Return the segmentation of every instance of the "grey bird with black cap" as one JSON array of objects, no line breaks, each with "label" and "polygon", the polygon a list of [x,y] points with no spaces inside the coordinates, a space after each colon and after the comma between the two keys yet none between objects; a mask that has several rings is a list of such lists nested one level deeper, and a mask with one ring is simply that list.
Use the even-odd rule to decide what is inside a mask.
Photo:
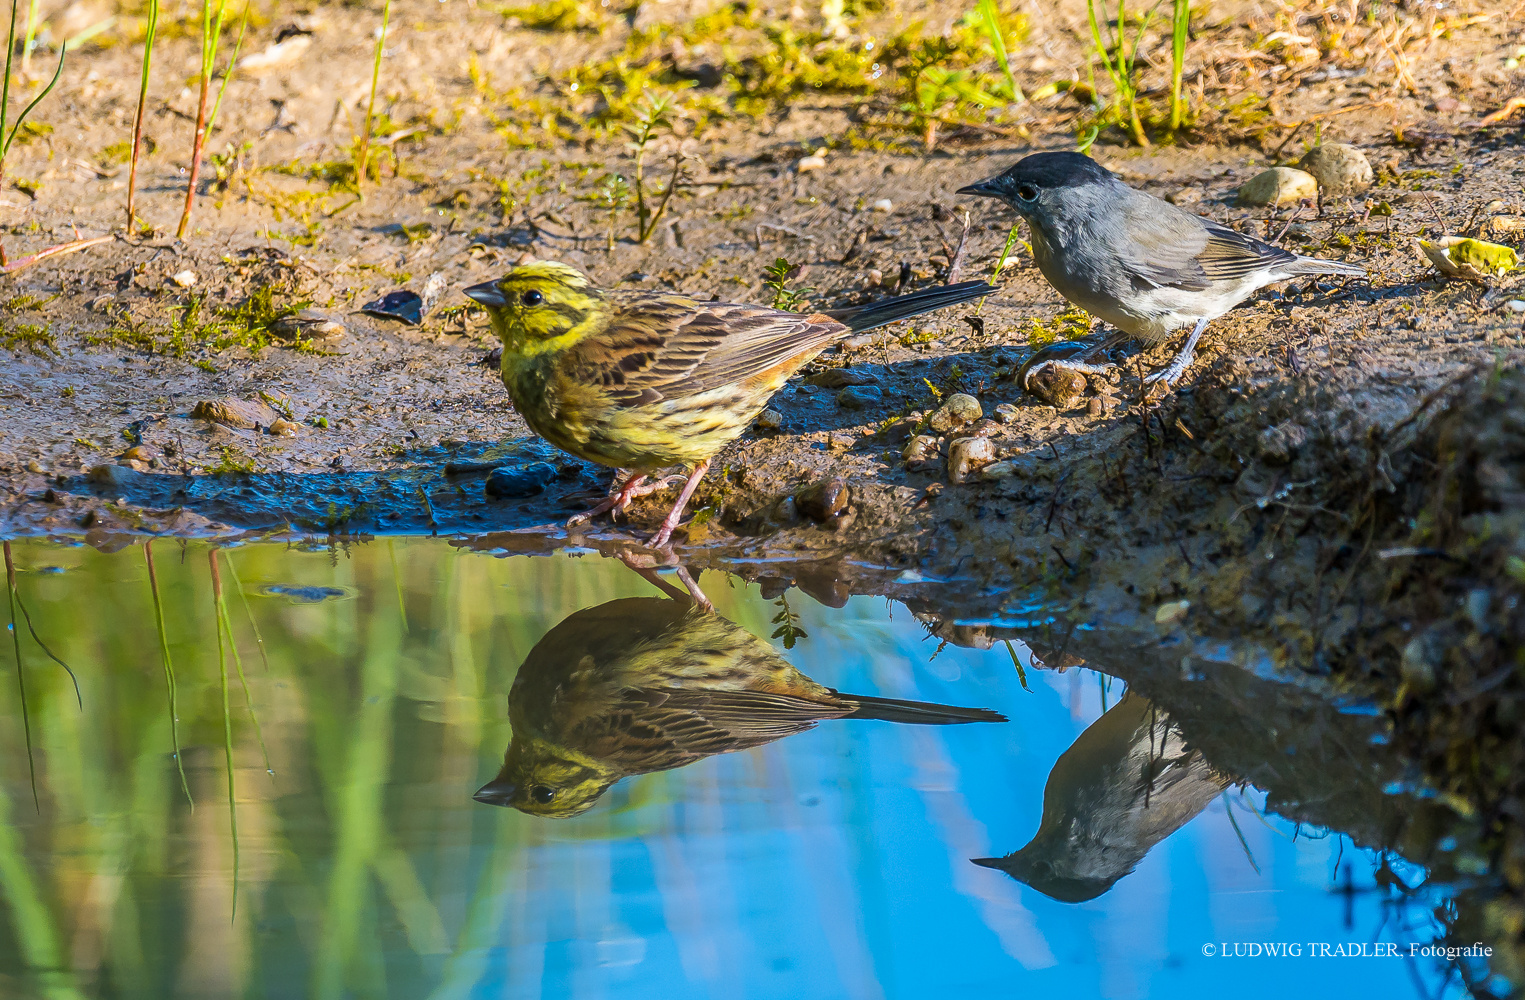
[{"label": "grey bird with black cap", "polygon": [[[1043,276],[1067,299],[1123,332],[1153,345],[1165,342],[1177,329],[1192,327],[1185,344],[1168,367],[1144,380],[1172,385],[1187,369],[1206,325],[1267,285],[1306,275],[1368,276],[1357,265],[1296,255],[1133,189],[1088,156],[1068,151],[1032,154],[999,175],[960,189],[958,193],[998,198],[1012,208],[1029,224],[1033,256]],[[1071,365],[1082,370],[1096,370],[1093,366]]]}]

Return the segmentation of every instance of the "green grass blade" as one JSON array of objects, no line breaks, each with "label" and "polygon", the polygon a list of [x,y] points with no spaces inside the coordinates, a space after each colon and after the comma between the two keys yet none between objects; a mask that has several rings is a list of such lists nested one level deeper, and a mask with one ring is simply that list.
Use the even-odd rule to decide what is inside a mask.
[{"label": "green grass blade", "polygon": [[[217,548],[212,548],[209,556],[217,631],[219,684],[221,700],[231,842],[233,862],[232,911],[230,919],[236,919],[236,912],[240,858],[237,821],[232,729],[224,634],[226,615],[221,583]],[[226,638],[230,644],[232,637],[230,632]]]},{"label": "green grass blade", "polygon": [[40,815],[40,802],[37,787],[34,756],[19,634],[16,621],[17,588],[11,544],[8,540],[3,543],[3,552],[6,569],[10,616],[10,630],[13,640],[13,646],[30,778],[35,808]]},{"label": "green grass blade", "polygon": [[194,811],[194,801],[189,790],[178,735],[177,692],[174,672],[168,642],[162,603],[151,549],[152,540],[144,543],[144,555],[147,567],[156,620],[166,682],[173,749],[182,788],[190,807]]},{"label": "green grass blade", "polygon": [[[219,578],[216,582],[218,601],[219,629],[226,634],[230,650],[240,684],[245,698],[246,708],[254,728],[257,741],[260,748],[267,773],[274,774],[260,724],[252,702],[252,697],[238,650]],[[236,575],[234,581],[237,586]]]},{"label": "green grass blade", "polygon": [[23,110],[17,117],[9,135],[0,148],[0,159],[4,158],[15,138],[16,134],[32,110],[54,89],[61,74],[67,50],[67,45],[60,48],[60,59],[54,74],[49,83]]},{"label": "green grass blade", "polygon": [[366,178],[371,134],[373,126],[375,97],[378,87],[381,64],[389,23],[391,0],[385,0],[383,11],[383,19],[374,54],[372,79],[367,107],[356,165],[356,191],[360,190]]},{"label": "green grass blade", "polygon": [[234,74],[238,58],[248,25],[250,7],[252,6],[252,0],[245,4],[239,32],[215,100],[206,124],[206,134],[210,136],[228,85]]},{"label": "green grass blade", "polygon": [[1002,34],[999,19],[999,12],[994,0],[980,0],[978,11],[981,16],[985,33],[990,43],[1010,88],[1013,102],[1023,103],[1026,99],[1010,67],[1008,55]]}]

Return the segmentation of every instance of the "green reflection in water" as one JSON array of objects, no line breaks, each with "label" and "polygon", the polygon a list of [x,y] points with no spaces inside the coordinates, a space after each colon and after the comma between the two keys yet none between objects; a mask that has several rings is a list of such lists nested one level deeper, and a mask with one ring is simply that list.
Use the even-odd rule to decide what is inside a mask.
[{"label": "green reflection in water", "polygon": [[[479,979],[512,900],[500,890],[513,880],[528,828],[516,818],[470,803],[468,792],[495,768],[508,737],[503,702],[517,664],[563,608],[652,590],[620,566],[555,559],[501,561],[409,542],[305,552],[267,544],[223,551],[162,549],[139,555],[16,543],[19,593],[31,607],[39,635],[81,672],[83,710],[65,673],[25,662],[28,717],[13,686],[0,705],[0,736],[13,762],[36,737],[39,815],[16,814],[13,803],[28,796],[26,771],[11,766],[0,783],[0,885],[8,927],[0,992],[7,997],[222,995],[397,995],[387,982],[438,983],[437,996],[460,995]],[[432,898],[442,884],[459,885],[462,864],[473,867],[466,898]],[[471,826],[484,821],[497,826],[473,856]],[[451,857],[407,850],[417,843],[457,845]],[[273,584],[277,593],[324,594],[316,603],[261,594]],[[243,706],[232,699],[230,669],[244,689]],[[382,946],[395,929],[409,950]],[[230,807],[193,810],[192,797]],[[234,615],[226,588],[235,589],[243,616]]]}]

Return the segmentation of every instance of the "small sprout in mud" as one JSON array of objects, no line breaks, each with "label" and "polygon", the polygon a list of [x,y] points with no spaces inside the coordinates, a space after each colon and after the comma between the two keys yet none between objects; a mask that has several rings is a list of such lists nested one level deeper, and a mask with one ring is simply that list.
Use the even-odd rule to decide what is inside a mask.
[{"label": "small sprout in mud", "polygon": [[24,349],[38,356],[59,355],[55,337],[45,325],[27,324],[17,324],[13,326],[0,326],[0,348],[7,350],[17,350]]},{"label": "small sprout in mud", "polygon": [[330,425],[328,419],[323,416],[318,416],[311,418],[309,422],[312,426],[327,429]]},{"label": "small sprout in mud", "polygon": [[771,638],[780,639],[786,651],[792,649],[799,638],[808,638],[808,633],[799,626],[799,615],[790,608],[785,595],[781,595],[773,604],[781,610],[771,619],[771,623],[779,626],[771,633]]},{"label": "small sprout in mud", "polygon": [[235,475],[253,473],[255,466],[254,459],[242,453],[238,448],[226,446],[221,449],[221,457],[217,464],[207,467],[206,474],[212,476]]},{"label": "small sprout in mud", "polygon": [[774,294],[771,304],[774,309],[798,311],[805,297],[815,289],[808,287],[790,289],[787,283],[797,277],[804,265],[800,264],[790,264],[786,258],[780,257],[775,260],[774,264],[765,269],[763,276],[763,286]]},{"label": "small sprout in mud", "polygon": [[76,389],[72,386],[65,386],[61,391],[61,396],[66,399],[73,398],[76,394]]},{"label": "small sprout in mud", "polygon": [[1028,344],[1033,347],[1042,347],[1060,340],[1073,340],[1088,335],[1093,321],[1089,313],[1076,306],[1070,306],[1067,310],[1048,322],[1035,318],[1028,320],[1027,336]]}]

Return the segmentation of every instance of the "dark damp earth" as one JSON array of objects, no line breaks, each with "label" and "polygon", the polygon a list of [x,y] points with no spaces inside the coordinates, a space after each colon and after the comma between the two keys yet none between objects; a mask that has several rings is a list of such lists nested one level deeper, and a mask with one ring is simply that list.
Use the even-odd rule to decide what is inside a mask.
[{"label": "dark damp earth", "polygon": [[[1342,697],[1317,681],[1280,678],[1256,651],[1205,638],[1182,621],[1150,631],[1086,619],[1073,603],[1028,597],[970,621],[951,606],[856,596],[832,608],[793,588],[707,571],[692,581],[716,611],[696,611],[681,578],[588,553],[527,557],[427,540],[221,547],[159,539],[103,552],[85,545],[12,543],[23,662],[0,728],[11,762],[0,785],[3,988],[7,997],[691,995],[985,997],[1019,989],[1114,998],[1206,994],[1230,977],[1244,996],[1353,995],[1436,997],[1507,994],[1512,988],[1487,958],[1453,949],[1498,946],[1488,914],[1505,889],[1479,854],[1481,824],[1467,807],[1425,788],[1391,741],[1391,723],[1369,702]],[[826,714],[800,726],[754,705],[747,726],[780,726],[738,750],[715,737],[740,732],[713,694],[669,666],[704,654],[725,647],[731,686],[927,703],[890,721]],[[473,800],[510,757],[571,755],[602,780],[589,808],[568,819]],[[541,765],[530,780],[565,795],[575,780]],[[605,719],[594,687],[607,681],[624,707]],[[534,693],[549,684],[567,695],[558,708]]]}]

